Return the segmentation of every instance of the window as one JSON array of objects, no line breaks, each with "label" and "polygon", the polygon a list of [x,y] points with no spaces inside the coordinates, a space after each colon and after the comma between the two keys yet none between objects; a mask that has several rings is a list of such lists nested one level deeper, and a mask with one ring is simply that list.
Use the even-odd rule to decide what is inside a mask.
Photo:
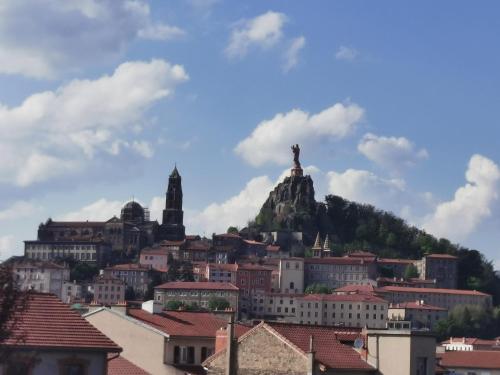
[{"label": "window", "polygon": [[89,361],[83,359],[71,358],[66,358],[68,359],[63,359],[59,361],[59,375],[88,375],[88,369]]}]

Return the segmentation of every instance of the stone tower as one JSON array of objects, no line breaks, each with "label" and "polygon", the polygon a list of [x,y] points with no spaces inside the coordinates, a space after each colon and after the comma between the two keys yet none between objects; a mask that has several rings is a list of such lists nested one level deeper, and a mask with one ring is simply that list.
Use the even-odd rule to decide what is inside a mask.
[{"label": "stone tower", "polygon": [[163,211],[163,218],[159,233],[159,239],[164,240],[177,241],[184,240],[185,236],[185,228],[183,224],[183,220],[182,199],[183,199],[181,177],[176,167],[174,169],[170,175],[166,196],[166,201],[165,208]]}]

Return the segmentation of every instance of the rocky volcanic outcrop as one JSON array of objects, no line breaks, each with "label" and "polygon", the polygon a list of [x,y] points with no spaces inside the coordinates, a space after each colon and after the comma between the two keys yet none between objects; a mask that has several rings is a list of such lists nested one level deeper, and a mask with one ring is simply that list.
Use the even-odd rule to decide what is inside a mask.
[{"label": "rocky volcanic outcrop", "polygon": [[256,219],[256,224],[266,231],[279,230],[303,231],[304,241],[307,244],[312,243],[318,230],[317,218],[324,210],[324,205],[316,202],[313,181],[310,176],[294,176],[287,177],[270,193],[268,198],[262,207]]}]

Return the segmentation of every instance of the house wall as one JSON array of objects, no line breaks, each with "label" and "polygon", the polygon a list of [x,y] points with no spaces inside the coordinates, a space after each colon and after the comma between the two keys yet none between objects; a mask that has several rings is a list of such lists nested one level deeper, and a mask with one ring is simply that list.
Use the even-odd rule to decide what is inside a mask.
[{"label": "house wall", "polygon": [[[165,340],[165,362],[168,364],[174,364],[174,350],[175,346],[184,347],[194,347],[194,365],[199,365],[210,355],[214,353],[215,349],[215,338],[188,338],[176,337],[174,338],[169,338]],[[207,349],[207,357],[202,359],[202,349],[203,347]],[[180,363],[187,364],[181,360]]]},{"label": "house wall", "polygon": [[116,313],[111,312],[108,310],[103,310],[85,317],[90,323],[124,349],[121,356],[154,375],[167,374],[175,374],[175,370],[169,366],[164,364],[164,336],[149,329],[144,326]]},{"label": "house wall", "polygon": [[[294,375],[307,375],[307,357],[289,346],[265,329],[259,329],[239,344],[235,350],[236,361],[234,365],[235,375],[243,374],[246,375],[283,375],[287,374]],[[226,364],[225,352],[216,358],[209,367],[208,374],[223,375]]]},{"label": "house wall", "polygon": [[[80,352],[76,350],[74,351],[42,351],[40,350],[34,353],[26,352],[21,352],[13,354],[12,358],[16,358],[19,354],[20,358],[34,358],[35,365],[30,375],[50,375],[59,374],[59,361],[70,359],[76,361],[82,361],[88,364],[88,374],[97,375],[107,375],[107,355],[103,352]],[[0,364],[0,375],[9,375],[6,368],[2,368]]]}]

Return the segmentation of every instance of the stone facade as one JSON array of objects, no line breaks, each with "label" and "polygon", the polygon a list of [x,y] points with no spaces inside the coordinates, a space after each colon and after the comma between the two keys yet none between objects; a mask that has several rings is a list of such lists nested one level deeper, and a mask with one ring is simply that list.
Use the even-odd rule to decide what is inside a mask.
[{"label": "stone facade", "polygon": [[[245,338],[244,345],[238,345],[235,351],[235,362],[234,366],[238,371],[234,373],[240,375],[283,375],[287,374],[296,375],[308,375],[308,370],[307,357],[282,341],[265,329],[261,329]],[[226,352],[216,357],[211,363],[207,373],[211,375],[225,375],[224,371],[226,366]]]},{"label": "stone facade", "polygon": [[162,223],[159,229],[159,240],[168,240],[175,241],[184,240],[185,236],[185,228],[183,224],[183,211],[182,206],[183,202],[183,198],[181,177],[176,167],[175,167],[169,177],[169,181],[166,196],[166,201],[165,208],[163,211],[163,218]]},{"label": "stone facade", "polygon": [[421,278],[428,280],[429,279],[436,279],[436,288],[446,288],[453,289],[457,288],[458,278],[458,258],[454,256],[446,254],[430,254],[422,258],[422,259],[418,264]]}]

